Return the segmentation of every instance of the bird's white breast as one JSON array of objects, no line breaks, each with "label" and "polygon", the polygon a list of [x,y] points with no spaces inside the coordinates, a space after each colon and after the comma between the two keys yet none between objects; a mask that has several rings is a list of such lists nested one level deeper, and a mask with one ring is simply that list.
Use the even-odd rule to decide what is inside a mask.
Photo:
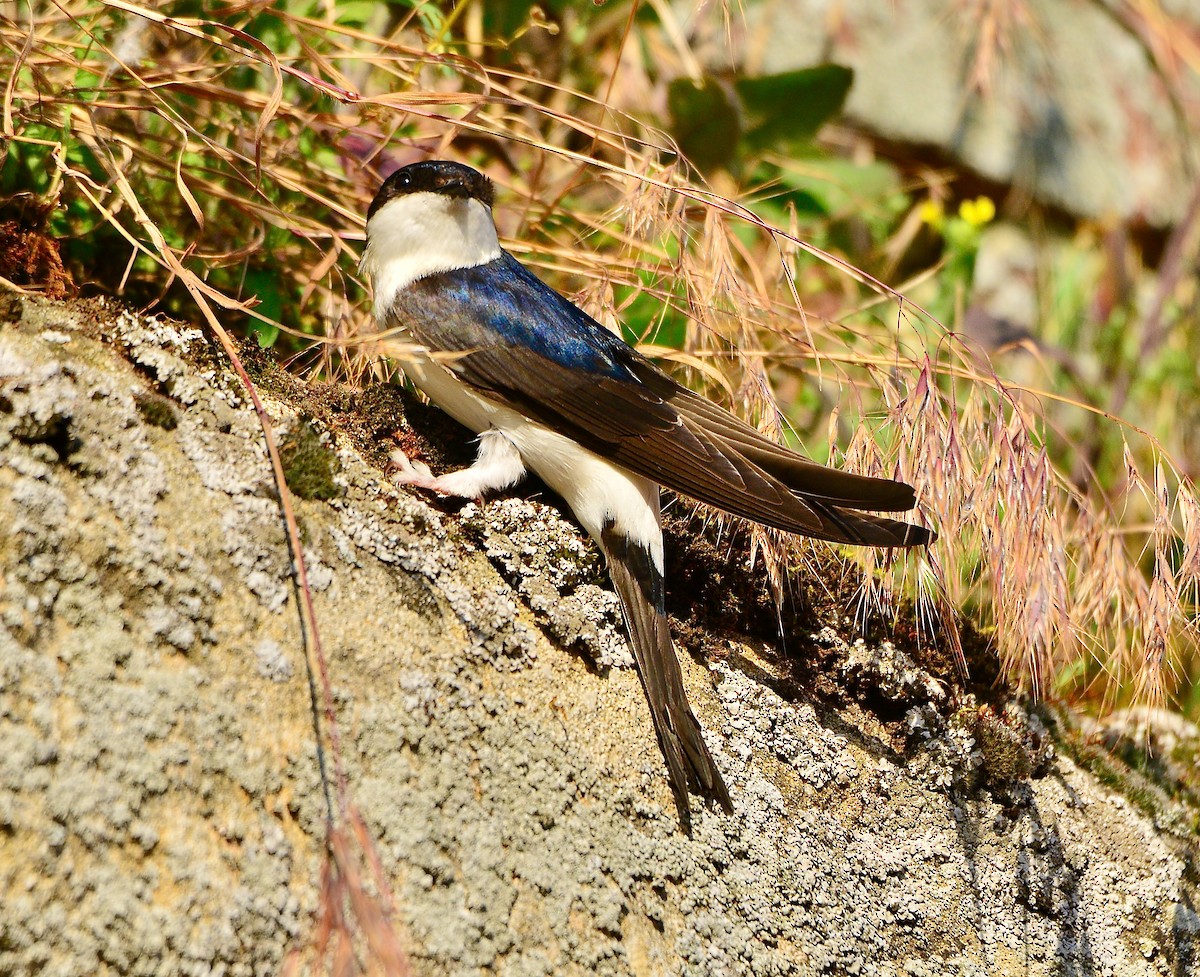
[{"label": "bird's white breast", "polygon": [[660,573],[663,568],[663,548],[659,517],[658,485],[605,459],[568,438],[506,406],[477,394],[453,376],[452,371],[425,354],[414,354],[401,360],[406,374],[433,402],[474,432],[499,431],[514,445],[525,464],[565,500],[586,531],[598,541],[607,523],[648,549]]},{"label": "bird's white breast", "polygon": [[384,204],[367,222],[367,245],[360,264],[360,271],[371,278],[373,289],[375,315],[381,322],[400,290],[426,275],[484,264],[500,257],[501,251],[490,209],[477,199],[458,198],[431,192],[416,192],[396,197]]}]

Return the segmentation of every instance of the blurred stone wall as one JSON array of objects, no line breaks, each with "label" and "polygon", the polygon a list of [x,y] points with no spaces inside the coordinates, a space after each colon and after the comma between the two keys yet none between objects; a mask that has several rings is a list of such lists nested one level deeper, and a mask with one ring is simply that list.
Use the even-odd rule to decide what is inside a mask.
[{"label": "blurred stone wall", "polygon": [[1156,32],[1144,26],[1135,5],[1075,0],[1044,2],[948,3],[943,0],[764,0],[739,6],[735,15],[724,17],[721,4],[676,4],[675,11],[707,64],[753,74],[780,72],[829,61],[852,67],[856,74],[845,109],[848,119],[889,140],[933,147],[989,178],[1085,218],[1138,218],[1154,226],[1168,226],[1181,218],[1195,187],[1198,142],[1194,120],[1200,116],[1200,79],[1194,38],[1200,36],[1200,11],[1195,4],[1146,4],[1147,12],[1164,14]]}]

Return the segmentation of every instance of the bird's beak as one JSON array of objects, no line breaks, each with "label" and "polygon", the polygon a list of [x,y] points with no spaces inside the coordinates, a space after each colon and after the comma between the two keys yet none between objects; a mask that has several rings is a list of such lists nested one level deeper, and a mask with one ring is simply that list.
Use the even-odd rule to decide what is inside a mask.
[{"label": "bird's beak", "polygon": [[470,195],[467,185],[461,180],[457,179],[451,179],[442,184],[440,188],[442,192],[454,197],[465,197]]}]

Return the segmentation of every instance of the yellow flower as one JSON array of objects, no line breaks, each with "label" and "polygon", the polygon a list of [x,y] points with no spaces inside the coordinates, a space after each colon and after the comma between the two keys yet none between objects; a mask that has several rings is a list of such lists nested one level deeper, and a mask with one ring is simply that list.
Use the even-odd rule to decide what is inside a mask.
[{"label": "yellow flower", "polygon": [[969,224],[975,227],[980,227],[989,223],[995,218],[996,210],[994,202],[986,196],[981,196],[973,200],[963,201],[959,209],[959,216]]},{"label": "yellow flower", "polygon": [[920,218],[922,222],[936,228],[940,226],[944,217],[944,210],[941,202],[932,198],[930,198],[922,203],[919,212]]}]

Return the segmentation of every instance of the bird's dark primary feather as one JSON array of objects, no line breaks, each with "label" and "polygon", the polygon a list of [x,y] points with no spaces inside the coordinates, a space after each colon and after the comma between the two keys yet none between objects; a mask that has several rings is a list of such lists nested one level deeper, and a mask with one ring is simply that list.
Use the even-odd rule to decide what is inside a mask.
[{"label": "bird's dark primary feather", "polygon": [[732,803],[726,785],[705,744],[699,723],[689,705],[679,662],[672,643],[665,609],[663,580],[647,548],[633,541],[610,524],[604,528],[600,542],[605,553],[610,575],[619,595],[639,674],[646,694],[660,747],[667,762],[669,779],[685,827],[691,823],[687,789],[689,780],[706,796],[718,801],[727,812],[732,812]]},{"label": "bird's dark primary feather", "polygon": [[931,531],[891,519],[847,510],[905,511],[914,505],[913,490],[905,483],[851,474],[819,465],[771,441],[723,409],[687,390],[569,301],[557,294],[506,252],[489,264],[430,275],[400,291],[389,313],[429,349],[463,353],[446,364],[465,383],[630,470],[689,497],[775,528],[836,542],[883,546],[913,546],[931,541]]}]

